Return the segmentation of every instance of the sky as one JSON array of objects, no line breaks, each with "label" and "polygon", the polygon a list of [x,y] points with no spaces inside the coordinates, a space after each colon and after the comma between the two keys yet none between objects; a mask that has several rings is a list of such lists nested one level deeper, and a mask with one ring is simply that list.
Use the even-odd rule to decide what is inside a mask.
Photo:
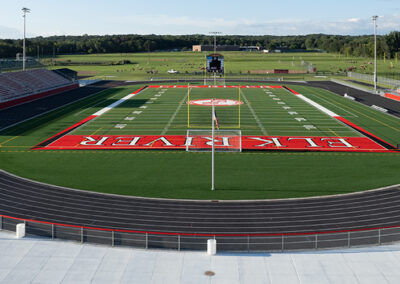
[{"label": "sky", "polygon": [[200,1],[180,0],[75,0],[60,1],[56,0],[0,0],[0,38],[23,38],[23,28],[22,7],[31,8],[31,13],[27,15],[27,37],[59,35],[81,35],[85,34],[94,35],[117,34],[169,34],[173,35],[194,34],[207,34],[212,31],[218,31],[228,35],[302,35],[316,33],[347,35],[356,35],[373,34],[373,23],[370,16],[378,15],[378,34],[386,34],[394,30],[400,30],[400,0],[273,0],[254,0],[250,1],[242,0],[204,0]]}]

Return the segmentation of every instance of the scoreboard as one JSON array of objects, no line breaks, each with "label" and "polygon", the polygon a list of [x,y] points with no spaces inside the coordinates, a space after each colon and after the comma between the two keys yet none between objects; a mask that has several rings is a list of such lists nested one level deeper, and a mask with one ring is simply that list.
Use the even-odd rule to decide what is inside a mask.
[{"label": "scoreboard", "polygon": [[216,73],[223,74],[224,72],[224,56],[220,54],[211,54],[206,57],[206,66],[207,72],[212,73]]}]

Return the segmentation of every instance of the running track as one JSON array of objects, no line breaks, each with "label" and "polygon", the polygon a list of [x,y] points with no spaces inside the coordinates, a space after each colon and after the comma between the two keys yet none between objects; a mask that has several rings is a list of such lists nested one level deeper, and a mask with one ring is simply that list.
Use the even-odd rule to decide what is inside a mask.
[{"label": "running track", "polygon": [[230,234],[234,233],[253,234],[277,234],[353,230],[369,228],[395,226],[400,225],[400,186],[396,186],[386,189],[332,197],[311,198],[286,200],[242,201],[228,202],[165,200],[118,196],[68,189],[39,183],[11,175],[0,170],[0,214],[14,217],[74,225],[115,229],[162,232],[217,234]]}]

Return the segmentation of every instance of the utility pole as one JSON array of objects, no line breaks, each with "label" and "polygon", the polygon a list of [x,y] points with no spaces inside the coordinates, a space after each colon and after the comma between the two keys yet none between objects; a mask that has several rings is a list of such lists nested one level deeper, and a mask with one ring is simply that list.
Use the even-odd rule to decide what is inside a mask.
[{"label": "utility pole", "polygon": [[214,127],[215,119],[215,110],[214,99],[212,99],[212,173],[211,190],[214,191],[215,189],[215,125]]},{"label": "utility pole", "polygon": [[377,91],[377,34],[376,36],[377,30],[377,24],[376,22],[378,18],[378,16],[373,16],[372,19],[374,23],[374,92],[376,95]]},{"label": "utility pole", "polygon": [[26,14],[30,12],[30,10],[31,9],[23,7],[22,10],[24,14],[23,16],[24,20],[24,27],[23,44],[23,71],[25,71],[26,65]]}]

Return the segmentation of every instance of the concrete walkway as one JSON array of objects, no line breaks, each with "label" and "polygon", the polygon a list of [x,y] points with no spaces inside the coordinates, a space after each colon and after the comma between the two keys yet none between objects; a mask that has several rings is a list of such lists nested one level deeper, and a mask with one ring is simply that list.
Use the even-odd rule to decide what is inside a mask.
[{"label": "concrete walkway", "polygon": [[[16,239],[15,234],[2,231],[0,235],[0,283],[75,283],[183,283],[225,283],[229,284],[238,283],[337,283],[341,284],[350,283],[400,283],[400,245],[328,251],[313,251],[309,252],[260,254],[220,254],[210,257],[204,252],[185,252],[153,250],[145,250],[126,248],[117,248],[38,238],[30,238]],[[204,275],[206,271],[211,271],[216,274],[212,276]]]}]

